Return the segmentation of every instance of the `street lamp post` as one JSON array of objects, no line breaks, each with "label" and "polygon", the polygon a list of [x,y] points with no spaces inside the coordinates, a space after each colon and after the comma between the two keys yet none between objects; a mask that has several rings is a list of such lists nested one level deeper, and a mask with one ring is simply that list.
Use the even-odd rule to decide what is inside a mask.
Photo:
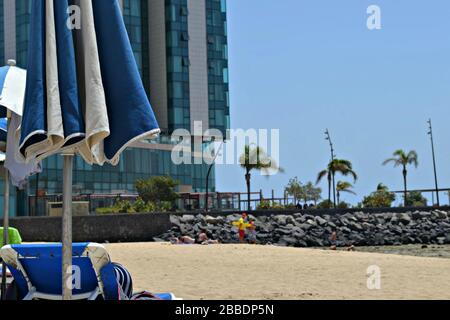
[{"label": "street lamp post", "polygon": [[225,141],[222,141],[219,147],[217,152],[214,157],[212,162],[209,166],[206,178],[206,185],[205,204],[205,212],[208,212],[209,208],[209,178],[213,168],[216,160],[223,146],[224,142]]},{"label": "street lamp post", "polygon": [[[329,142],[331,154],[331,161],[333,162],[335,159],[334,146],[331,139],[331,136],[328,129],[326,129],[325,134],[326,138],[325,139]],[[335,175],[333,171],[332,175],[333,193],[333,202],[335,209],[336,207],[336,192]]]},{"label": "street lamp post", "polygon": [[436,196],[436,202],[437,206],[440,206],[439,193],[438,182],[437,175],[436,162],[435,155],[434,142],[432,124],[431,119],[428,120],[429,130],[428,135],[430,136],[431,142],[432,154],[434,173],[435,182]]}]

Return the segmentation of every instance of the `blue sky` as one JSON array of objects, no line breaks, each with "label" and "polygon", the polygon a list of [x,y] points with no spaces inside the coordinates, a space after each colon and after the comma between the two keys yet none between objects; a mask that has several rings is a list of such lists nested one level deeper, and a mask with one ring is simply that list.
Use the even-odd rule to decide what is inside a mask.
[{"label": "blue sky", "polygon": [[[330,128],[338,157],[351,160],[360,177],[355,186],[356,196],[345,196],[345,200],[356,204],[381,181],[392,189],[402,189],[401,171],[397,168],[384,167],[380,164],[397,149],[416,150],[419,155],[419,168],[409,170],[409,188],[432,188],[434,184],[429,140],[426,121],[432,117],[434,127],[440,187],[450,187],[450,2],[445,0],[344,0],[228,0],[231,114],[233,128],[281,129],[280,162],[286,173],[267,178],[255,174],[252,181],[254,191],[262,189],[268,197],[273,188],[279,196],[290,178],[298,176],[301,181],[315,180],[318,172],[325,167],[329,159],[329,148],[323,134],[325,128]],[[219,191],[245,191],[244,173],[238,166],[222,165],[217,167],[217,187]],[[367,7],[372,4],[379,5],[382,13],[382,30],[370,31],[366,28]],[[323,182],[324,198],[327,186]]]}]

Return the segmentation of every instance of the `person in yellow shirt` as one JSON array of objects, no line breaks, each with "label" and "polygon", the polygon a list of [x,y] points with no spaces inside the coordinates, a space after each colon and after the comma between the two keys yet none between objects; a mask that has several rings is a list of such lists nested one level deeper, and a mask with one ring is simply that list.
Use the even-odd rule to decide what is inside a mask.
[{"label": "person in yellow shirt", "polygon": [[232,224],[238,228],[239,238],[240,243],[244,243],[245,241],[245,237],[246,229],[252,226],[247,222],[247,214],[245,213],[243,213],[241,218],[237,221]]}]

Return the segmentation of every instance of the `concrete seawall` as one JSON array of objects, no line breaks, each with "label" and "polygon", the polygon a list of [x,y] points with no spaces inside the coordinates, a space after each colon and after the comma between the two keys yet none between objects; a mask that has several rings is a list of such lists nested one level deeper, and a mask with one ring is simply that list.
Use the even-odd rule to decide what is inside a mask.
[{"label": "concrete seawall", "polygon": [[[150,241],[156,236],[167,231],[171,228],[170,218],[169,214],[159,213],[153,214],[132,214],[110,215],[101,215],[77,217],[73,217],[73,242],[131,242]],[[17,228],[20,232],[24,242],[61,242],[61,229],[62,221],[60,217],[22,217],[10,219],[10,226]]]}]

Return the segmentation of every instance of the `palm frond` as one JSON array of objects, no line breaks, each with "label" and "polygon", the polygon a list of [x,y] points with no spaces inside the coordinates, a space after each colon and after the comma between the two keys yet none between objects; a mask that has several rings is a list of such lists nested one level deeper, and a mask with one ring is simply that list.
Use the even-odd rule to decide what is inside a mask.
[{"label": "palm frond", "polygon": [[417,169],[418,165],[418,155],[416,151],[413,150],[409,152],[407,156],[408,162],[408,164],[411,164],[414,165]]},{"label": "palm frond", "polygon": [[397,161],[399,160],[395,158],[391,158],[386,160],[382,163],[382,165],[386,165],[390,163],[394,163],[395,168],[396,167],[400,165],[399,161]]},{"label": "palm frond", "polygon": [[328,170],[324,170],[320,172],[319,173],[316,181],[316,185],[318,185],[325,176],[329,175],[329,171]]}]

